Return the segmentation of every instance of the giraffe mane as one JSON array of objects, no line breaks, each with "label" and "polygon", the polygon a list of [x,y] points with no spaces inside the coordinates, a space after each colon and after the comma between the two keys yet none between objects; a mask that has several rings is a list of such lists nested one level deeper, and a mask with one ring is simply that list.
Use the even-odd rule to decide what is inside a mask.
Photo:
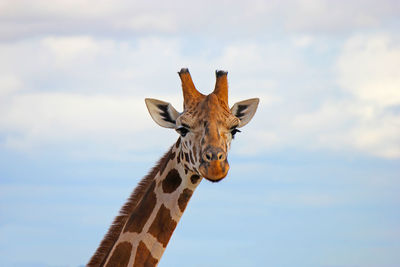
[{"label": "giraffe mane", "polygon": [[157,163],[151,170],[138,184],[134,190],[121,209],[118,216],[114,220],[107,233],[104,237],[95,253],[90,260],[87,266],[101,266],[105,263],[104,261],[108,255],[111,251],[117,239],[129,216],[134,210],[140,201],[156,175],[160,170],[164,168],[167,163],[170,159],[170,156],[172,152],[173,146],[172,146]]}]

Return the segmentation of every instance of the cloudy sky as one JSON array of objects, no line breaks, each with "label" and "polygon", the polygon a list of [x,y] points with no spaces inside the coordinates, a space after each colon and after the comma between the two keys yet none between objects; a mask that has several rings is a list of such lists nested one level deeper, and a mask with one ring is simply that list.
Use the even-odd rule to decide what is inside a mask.
[{"label": "cloudy sky", "polygon": [[400,266],[400,234],[400,101],[400,2],[396,0],[332,1],[325,0],[249,1],[54,1],[0,0],[0,266],[77,266],[87,263],[117,212],[137,183],[177,138],[175,131],[158,127],[148,115],[144,102],[145,96],[171,102],[179,110],[183,110],[180,82],[176,72],[182,67],[188,67],[198,89],[205,94],[213,89],[216,69],[229,70],[230,103],[253,97],[260,97],[260,106],[253,120],[234,141],[230,154],[231,170],[226,180],[216,185],[203,181],[197,190],[162,259],[161,266],[210,266]]}]

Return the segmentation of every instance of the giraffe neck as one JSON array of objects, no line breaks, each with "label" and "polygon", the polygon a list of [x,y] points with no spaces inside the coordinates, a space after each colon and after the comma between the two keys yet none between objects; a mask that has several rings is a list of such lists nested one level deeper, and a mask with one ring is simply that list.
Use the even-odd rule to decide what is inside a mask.
[{"label": "giraffe neck", "polygon": [[181,152],[181,147],[180,138],[176,143],[165,155],[158,164],[148,176],[144,178],[132,195],[130,201],[135,198],[135,194],[141,186],[140,195],[128,211],[126,206],[129,206],[129,201],[122,210],[120,216],[116,220],[120,219],[118,230],[111,227],[105,239],[111,235],[115,238],[109,238],[109,247],[107,251],[103,251],[104,256],[98,263],[91,265],[93,258],[88,265],[93,266],[156,266],[160,259],[184,211],[189,200],[197,186],[200,182],[201,178],[188,169],[183,162],[184,158]]}]

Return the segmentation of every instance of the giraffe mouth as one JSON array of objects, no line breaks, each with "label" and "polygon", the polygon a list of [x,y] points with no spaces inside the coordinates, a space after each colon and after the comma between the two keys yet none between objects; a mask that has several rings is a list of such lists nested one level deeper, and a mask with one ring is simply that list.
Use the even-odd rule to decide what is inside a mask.
[{"label": "giraffe mouth", "polygon": [[205,178],[210,181],[213,182],[218,182],[225,178],[229,170],[229,164],[227,160],[222,161],[214,160],[216,161],[206,162],[202,162],[199,167],[200,174]]},{"label": "giraffe mouth", "polygon": [[204,177],[205,179],[213,183],[215,183],[219,182],[225,178],[226,177],[224,177],[217,179],[210,179],[206,177]]}]

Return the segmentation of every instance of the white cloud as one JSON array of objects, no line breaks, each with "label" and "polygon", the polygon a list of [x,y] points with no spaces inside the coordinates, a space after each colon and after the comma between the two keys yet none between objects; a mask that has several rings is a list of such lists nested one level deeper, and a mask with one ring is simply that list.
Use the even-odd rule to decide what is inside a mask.
[{"label": "white cloud", "polygon": [[305,48],[309,47],[313,44],[314,40],[313,36],[309,35],[303,35],[299,36],[295,36],[292,41],[293,41],[294,45],[301,48]]},{"label": "white cloud", "polygon": [[167,32],[165,33],[175,32],[178,27],[175,22],[174,18],[163,13],[159,14],[147,14],[134,16],[131,18],[122,21],[118,21],[114,24],[118,30],[118,28],[125,29],[123,28],[131,29],[135,31],[141,31],[145,30]]},{"label": "white cloud", "polygon": [[85,142],[103,143],[122,136],[126,137],[150,128],[150,120],[146,120],[144,104],[140,99],[130,96],[93,95],[89,96],[64,93],[35,93],[31,94],[25,94],[9,97],[7,103],[0,108],[0,129],[7,134],[5,144],[10,147],[21,149],[30,149],[38,146],[60,144],[67,145],[71,142]]},{"label": "white cloud", "polygon": [[393,113],[392,107],[400,107],[400,47],[394,38],[386,34],[387,35],[359,35],[349,39],[344,46],[342,53],[338,60],[338,79],[341,86],[355,97],[355,101],[359,109],[356,115],[358,119],[356,124],[351,131],[354,138],[354,145],[358,148],[379,156],[390,157],[400,157],[400,117],[398,113]]},{"label": "white cloud", "polygon": [[[271,76],[276,79],[272,87],[263,87],[272,91],[276,96],[277,101],[263,103],[262,98],[260,107],[249,130],[245,129],[245,135],[238,137],[242,141],[234,146],[239,153],[245,154],[263,153],[282,149],[329,150],[338,151],[342,153],[361,153],[378,157],[391,158],[400,158],[400,118],[399,114],[400,96],[400,48],[392,35],[371,34],[362,36],[358,35],[350,38],[344,42],[332,68],[325,64],[323,72],[316,71],[315,67],[305,64],[301,59],[291,63],[298,68],[298,75],[293,76],[297,83],[292,85],[286,90],[279,85],[284,82],[284,77],[279,80],[279,74]],[[312,90],[308,92],[309,74],[326,76],[330,69],[335,69],[336,81],[320,80]],[[296,58],[296,41],[290,52],[294,54],[288,58]],[[333,90],[330,86],[336,86],[335,82],[339,84],[342,88]],[[278,73],[286,69],[278,64]],[[256,48],[252,48],[255,54],[262,55]],[[281,53],[284,61],[287,54]],[[286,72],[288,76],[292,75],[293,71]],[[317,41],[313,46],[319,45]],[[256,67],[258,61],[254,60]],[[273,58],[272,65],[276,62]]]},{"label": "white cloud", "polygon": [[351,95],[345,99],[325,102],[316,111],[300,114],[294,116],[293,127],[303,134],[308,135],[314,140],[312,147],[325,147],[337,150],[348,150],[355,149],[371,155],[389,158],[400,158],[400,115],[390,108],[400,106],[400,48],[389,35],[365,35],[350,38],[344,45],[337,62],[338,83]]},{"label": "white cloud", "polygon": [[286,28],[291,31],[322,32],[343,32],[352,31],[356,29],[364,29],[374,27],[379,27],[391,18],[395,18],[400,8],[396,1],[390,0],[379,2],[368,0],[338,1],[334,3],[328,0],[296,0],[289,1],[292,8],[288,8],[286,12],[287,18],[285,22]]},{"label": "white cloud", "polygon": [[22,87],[22,83],[16,76],[12,74],[7,74],[9,75],[2,73],[4,74],[0,74],[0,97],[4,97],[4,96],[15,92],[20,88]]},{"label": "white cloud", "polygon": [[174,38],[157,38],[149,37],[129,42],[106,39],[96,39],[90,36],[74,35],[75,36],[61,37],[49,36],[39,39],[33,39],[22,41],[0,43],[0,56],[2,60],[0,64],[0,71],[19,80],[24,83],[24,89],[66,90],[74,92],[83,92],[102,93],[111,88],[115,91],[125,91],[138,93],[144,86],[165,91],[165,81],[160,77],[170,77],[169,82],[178,80],[177,75],[170,76],[171,69],[175,71],[185,60],[179,53],[179,41]]},{"label": "white cloud", "polygon": [[267,33],[276,31],[301,32],[311,33],[316,32],[330,33],[335,32],[350,32],[356,29],[366,29],[372,27],[378,27],[397,18],[400,8],[395,0],[369,1],[356,0],[335,2],[334,4],[327,0],[306,0],[262,1],[258,0],[246,1],[198,1],[189,3],[181,0],[167,1],[135,1],[119,0],[111,2],[106,0],[96,1],[96,5],[89,1],[84,0],[62,1],[51,1],[43,0],[33,1],[23,0],[19,1],[3,1],[0,15],[3,19],[0,25],[0,39],[19,39],[28,36],[62,35],[91,32],[95,34],[110,36],[124,36],[130,38],[134,35],[161,34],[179,34],[194,33],[202,35],[210,35],[221,40],[229,38],[263,36]]},{"label": "white cloud", "polygon": [[371,107],[357,99],[350,101],[344,101],[325,103],[322,107],[311,113],[306,113],[295,116],[293,121],[295,129],[301,129],[302,134],[306,140],[305,136],[309,136],[309,143],[311,148],[326,148],[341,151],[360,151],[364,153],[380,157],[391,158],[395,158],[400,157],[400,120],[399,116],[384,112],[374,107]]},{"label": "white cloud", "polygon": [[78,59],[83,57],[88,58],[92,58],[98,55],[98,53],[102,51],[101,43],[94,41],[92,37],[86,36],[73,36],[69,37],[47,37],[42,40],[41,43],[43,46],[44,50],[46,50],[54,56],[56,62],[63,63],[65,62],[70,64],[75,63]]},{"label": "white cloud", "polygon": [[387,114],[383,116],[377,116],[370,120],[361,123],[352,129],[353,143],[357,148],[377,156],[389,158],[400,158],[400,115],[395,115]]},{"label": "white cloud", "polygon": [[177,108],[181,109],[179,77],[176,73],[181,57],[178,51],[178,42],[173,38],[146,38],[130,43],[79,35],[64,37],[47,36],[41,39],[4,43],[0,44],[0,69],[2,73],[0,80],[0,128],[2,145],[12,149],[28,151],[61,149],[73,153],[86,154],[90,156],[106,155],[112,153],[114,158],[120,158],[120,153],[144,149],[149,140],[154,139],[150,144],[152,150],[165,144],[171,137],[172,132],[155,138],[159,133],[147,112],[144,101],[144,97],[154,97],[173,102]]},{"label": "white cloud", "polygon": [[384,107],[392,105],[400,105],[400,46],[397,41],[392,39],[387,35],[375,35],[371,36],[361,35],[357,35],[346,42],[338,62],[339,82],[342,87],[362,100]]}]

